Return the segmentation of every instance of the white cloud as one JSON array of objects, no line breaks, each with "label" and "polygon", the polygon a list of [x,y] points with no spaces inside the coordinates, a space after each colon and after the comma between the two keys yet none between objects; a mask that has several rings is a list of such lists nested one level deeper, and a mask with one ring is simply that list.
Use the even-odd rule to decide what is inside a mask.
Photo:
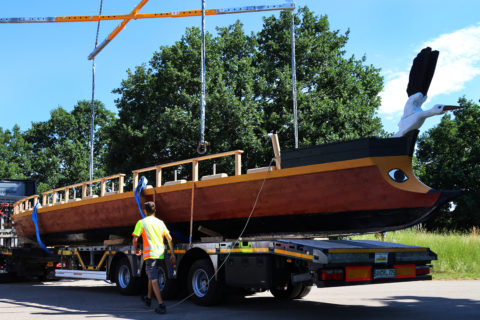
[{"label": "white cloud", "polygon": [[404,104],[407,96],[405,91],[408,84],[408,79],[409,75],[408,72],[398,72],[387,77],[385,83],[384,90],[380,94],[382,101],[382,103],[379,109],[380,114],[395,114],[403,111]]},{"label": "white cloud", "polygon": [[[439,59],[433,80],[428,94],[430,99],[439,94],[447,94],[460,91],[465,87],[465,84],[480,75],[480,25],[465,28],[448,34],[444,34],[435,39],[422,44],[409,60],[413,62],[413,57],[423,48],[429,46],[433,49],[440,51]],[[405,92],[408,82],[409,69],[403,72],[396,73],[386,77],[386,81],[384,89],[380,94],[382,98],[382,104],[379,110],[379,114],[396,114],[402,112],[406,98]]]}]

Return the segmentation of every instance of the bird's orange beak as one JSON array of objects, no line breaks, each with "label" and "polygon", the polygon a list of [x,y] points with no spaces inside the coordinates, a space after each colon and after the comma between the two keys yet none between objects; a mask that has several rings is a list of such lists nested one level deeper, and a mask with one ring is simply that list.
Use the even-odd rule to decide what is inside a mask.
[{"label": "bird's orange beak", "polygon": [[443,109],[444,111],[453,110],[464,108],[465,107],[460,106],[446,105]]}]

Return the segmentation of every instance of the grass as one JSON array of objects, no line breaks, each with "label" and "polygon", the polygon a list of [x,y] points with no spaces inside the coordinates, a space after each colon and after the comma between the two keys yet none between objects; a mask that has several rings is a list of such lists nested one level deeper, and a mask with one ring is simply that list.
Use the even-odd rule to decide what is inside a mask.
[{"label": "grass", "polygon": [[[480,279],[480,235],[477,229],[473,228],[471,233],[434,233],[410,229],[392,232],[387,232],[385,241],[425,247],[429,247],[434,252],[438,255],[438,260],[433,261],[433,278],[437,280],[468,279]],[[352,239],[362,239],[377,240],[374,235],[353,236]]]}]

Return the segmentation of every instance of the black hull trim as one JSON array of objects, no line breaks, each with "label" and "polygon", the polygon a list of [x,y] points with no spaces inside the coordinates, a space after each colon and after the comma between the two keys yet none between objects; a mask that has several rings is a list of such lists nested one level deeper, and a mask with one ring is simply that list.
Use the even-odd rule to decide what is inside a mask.
[{"label": "black hull trim", "polygon": [[375,137],[352,140],[307,147],[293,150],[286,150],[282,151],[281,157],[282,169],[287,168],[310,165],[371,157],[400,156],[404,155],[412,157],[419,130],[412,130],[402,137],[392,138],[379,138]]},{"label": "black hull trim", "polygon": [[[437,206],[430,208],[414,208],[389,210],[314,214],[302,215],[292,215],[251,218],[243,237],[277,235],[285,236],[290,235],[298,237],[329,236],[371,233],[404,229],[426,220],[435,210]],[[107,239],[112,235],[123,237],[130,239],[134,226],[126,227],[80,231],[73,233],[41,234],[41,239],[47,246],[62,245],[88,245],[92,244],[103,245],[103,241]],[[193,238],[198,239],[206,235],[197,231],[200,226],[213,230],[228,239],[236,239],[239,235],[248,219],[238,219],[220,220],[210,221],[194,221],[193,225],[194,231]],[[187,242],[189,235],[189,222],[183,223],[171,223],[167,225],[176,241]]]}]

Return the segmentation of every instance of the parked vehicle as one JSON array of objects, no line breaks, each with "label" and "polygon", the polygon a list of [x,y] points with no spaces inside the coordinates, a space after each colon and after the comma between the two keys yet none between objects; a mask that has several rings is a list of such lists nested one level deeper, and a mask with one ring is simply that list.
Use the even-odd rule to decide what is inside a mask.
[{"label": "parked vehicle", "polygon": [[19,278],[31,278],[52,279],[54,276],[54,257],[49,255],[43,250],[31,244],[22,245],[19,241],[14,227],[11,220],[13,213],[14,203],[24,198],[32,195],[36,193],[36,184],[34,180],[0,179],[0,281],[4,281]]},{"label": "parked vehicle", "polygon": [[[167,258],[160,267],[159,284],[163,298],[168,299],[189,295],[199,305],[210,305],[218,303],[224,294],[225,290],[232,289],[248,294],[269,290],[276,298],[287,299],[299,299],[305,297],[310,291],[312,286],[323,287],[368,284],[403,281],[430,280],[431,261],[438,257],[428,248],[377,241],[285,239],[230,241],[207,238],[202,242],[182,243],[174,245],[174,253],[177,258],[176,265],[171,265]],[[108,280],[115,283],[119,291],[124,294],[136,294],[146,284],[143,260],[133,252],[131,245],[112,245],[63,248],[58,251],[60,259],[55,273],[57,277]]]}]

